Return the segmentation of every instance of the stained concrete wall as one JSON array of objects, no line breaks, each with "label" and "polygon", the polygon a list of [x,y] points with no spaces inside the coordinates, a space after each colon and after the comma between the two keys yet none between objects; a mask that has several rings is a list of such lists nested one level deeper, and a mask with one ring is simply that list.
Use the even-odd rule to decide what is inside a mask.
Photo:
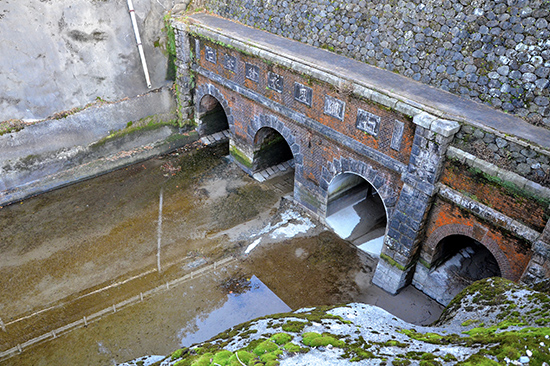
[{"label": "stained concrete wall", "polygon": [[[147,89],[136,45],[126,0],[64,0],[60,1],[46,0],[7,0],[0,2],[0,93],[0,121],[11,119],[43,119],[57,112],[83,106],[99,97],[105,100],[114,101],[127,97],[132,97],[145,93]],[[165,14],[179,1],[169,0],[134,0],[134,7],[154,89],[166,84],[167,58],[163,53],[165,35],[163,31]]]},{"label": "stained concrete wall", "polygon": [[[170,74],[175,74],[167,53],[168,36],[165,27],[165,16],[171,11],[185,9],[189,1],[173,0],[134,0],[133,3],[153,89],[147,87],[126,0],[2,0],[0,7],[0,205],[102,173],[168,151],[192,138],[181,134]],[[120,138],[112,140],[113,131],[124,130]],[[147,128],[135,129],[136,125],[143,127],[148,124]],[[125,129],[133,123],[134,129]]]}]

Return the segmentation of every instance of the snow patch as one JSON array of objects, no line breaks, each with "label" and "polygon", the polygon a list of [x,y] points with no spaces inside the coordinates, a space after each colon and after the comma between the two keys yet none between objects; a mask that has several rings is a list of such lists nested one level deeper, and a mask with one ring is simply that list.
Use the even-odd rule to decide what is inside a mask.
[{"label": "snow patch", "polygon": [[326,218],[327,223],[334,231],[337,235],[344,239],[348,238],[351,234],[360,221],[360,216],[356,212],[353,207],[353,205],[350,205],[333,214]]},{"label": "snow patch", "polygon": [[253,243],[249,245],[245,251],[245,254],[248,254],[260,243],[261,239],[262,238],[257,238]]},{"label": "snow patch", "polygon": [[384,241],[384,235],[383,235],[379,237],[368,241],[358,246],[358,248],[366,252],[374,255],[378,257],[380,256],[382,249]]}]

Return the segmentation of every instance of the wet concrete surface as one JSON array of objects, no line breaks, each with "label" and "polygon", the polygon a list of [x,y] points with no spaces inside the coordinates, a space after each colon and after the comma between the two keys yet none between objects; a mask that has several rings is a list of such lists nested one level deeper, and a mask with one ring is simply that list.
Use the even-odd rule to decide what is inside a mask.
[{"label": "wet concrete surface", "polygon": [[[2,228],[0,235],[0,317],[5,330],[0,329],[0,353],[36,337],[47,334],[44,341],[22,348],[22,353],[0,361],[2,365],[56,365],[73,364],[110,365],[149,354],[166,354],[181,346],[182,339],[198,331],[197,324],[239,294],[237,287],[228,284],[240,282],[245,289],[255,278],[279,300],[265,300],[292,308],[359,301],[378,305],[408,321],[425,324],[436,319],[443,308],[414,289],[407,289],[394,298],[370,283],[377,260],[341,239],[281,197],[290,197],[294,186],[292,173],[258,183],[246,175],[223,156],[227,153],[227,145],[215,148],[199,149],[195,145],[170,155],[133,166],[0,209]],[[128,305],[84,323],[82,319],[133,297],[139,299]],[[267,308],[260,300],[241,310],[254,318]],[[54,333],[57,328],[76,321],[82,322],[64,334]],[[162,224],[159,228],[159,201],[161,189],[163,193]],[[168,282],[177,284],[153,293],[151,289],[163,289]],[[160,232],[160,274],[157,259]],[[254,243],[255,247],[245,256],[244,251]],[[215,267],[221,260],[226,264]]]}]

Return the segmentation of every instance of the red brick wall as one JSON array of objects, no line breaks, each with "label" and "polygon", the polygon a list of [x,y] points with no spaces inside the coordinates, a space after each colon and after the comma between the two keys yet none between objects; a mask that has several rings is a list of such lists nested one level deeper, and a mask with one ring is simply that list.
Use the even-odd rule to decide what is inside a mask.
[{"label": "red brick wall", "polygon": [[523,240],[493,226],[481,221],[475,216],[444,200],[438,197],[435,201],[429,216],[426,228],[426,239],[422,256],[425,259],[433,254],[440,240],[446,236],[458,234],[462,235],[466,235],[476,240],[485,246],[491,251],[499,263],[503,277],[518,281],[531,259],[532,253],[530,249],[530,245]]},{"label": "red brick wall", "polygon": [[[301,113],[310,118],[407,165],[410,156],[415,127],[409,118],[356,97],[345,90],[339,91],[323,82],[312,80],[291,70],[267,63],[263,60],[228,49],[201,39],[201,47],[197,61],[200,66],[272,100]],[[300,148],[303,164],[295,181],[318,188],[322,178],[322,169],[335,159],[346,158],[365,161],[382,176],[385,185],[395,192],[400,192],[403,183],[400,175],[354,152],[340,144],[304,127],[304,126],[202,76],[197,74],[196,85],[211,84],[218,89],[228,103],[234,120],[235,138],[240,139],[245,143],[254,144],[253,136],[249,136],[248,127],[255,117],[262,114],[275,116],[290,130]],[[473,215],[437,197],[427,222],[423,255],[430,255],[443,237],[449,235],[460,234],[472,237],[487,247],[499,262],[503,276],[516,281],[520,278],[532,255],[528,244],[506,232],[480,221]],[[509,194],[475,178],[466,168],[447,163],[441,180],[458,191],[469,192],[481,199],[483,203],[500,211],[537,229],[544,225],[544,209],[529,200],[523,205],[518,205]],[[381,117],[380,130],[376,138],[358,130],[355,125],[358,107]],[[323,113],[325,93],[346,103],[345,116],[343,121]],[[313,98],[311,107],[294,100],[294,81],[313,88]],[[405,126],[400,152],[389,148],[395,120],[403,122]],[[284,77],[283,93],[267,88],[267,74],[270,70]],[[257,83],[244,77],[245,62],[258,66],[260,75]],[[226,70],[223,65],[224,54],[234,55],[237,60],[236,72]],[[217,50],[217,64],[206,61],[204,55],[204,43]]]},{"label": "red brick wall", "polygon": [[546,224],[547,218],[549,213],[547,204],[542,204],[533,199],[522,196],[518,193],[511,192],[504,187],[486,179],[478,172],[473,171],[466,166],[456,161],[447,161],[441,178],[441,182],[458,191],[465,193],[472,198],[516,220],[521,222],[535,230],[542,231]]},{"label": "red brick wall", "polygon": [[[232,91],[219,84],[212,81],[201,75],[197,75],[197,86],[208,83],[213,85],[223,94],[231,109],[234,120],[235,133],[237,137],[247,141],[251,144],[254,142],[248,140],[247,129],[249,124],[256,115],[263,114],[274,115],[291,130],[301,148],[301,152],[303,159],[303,180],[319,185],[322,169],[327,166],[326,162],[343,157],[358,160],[366,160],[366,158],[316,133],[311,131],[289,119],[249,100],[238,93]],[[393,190],[397,192],[401,189],[402,183],[400,178],[400,174],[387,169],[374,161],[369,161],[369,164],[376,170],[383,173],[386,179],[387,184],[392,185]]]},{"label": "red brick wall", "polygon": [[[292,70],[270,64],[265,61],[201,39],[200,57],[196,62],[202,67],[252,90],[261,95],[295,110],[317,121],[389,156],[403,163],[408,164],[414,133],[414,126],[411,119],[398,113],[376,105],[369,101],[363,100],[351,95],[345,91],[339,92],[331,85],[299,74]],[[381,117],[380,128],[376,138],[356,128],[357,108],[365,110]],[[324,102],[325,94],[346,102],[344,122],[324,113]],[[311,107],[295,100],[293,94],[295,81],[313,89],[313,99]],[[390,144],[395,120],[403,122],[405,126],[400,151],[391,149]],[[284,77],[284,88],[282,93],[267,88],[267,75],[269,70]],[[260,75],[258,84],[244,77],[245,62],[259,66]],[[226,54],[235,56],[237,60],[237,73],[224,69],[223,61]],[[204,45],[214,48],[217,54],[217,64],[205,60],[204,51]]]}]

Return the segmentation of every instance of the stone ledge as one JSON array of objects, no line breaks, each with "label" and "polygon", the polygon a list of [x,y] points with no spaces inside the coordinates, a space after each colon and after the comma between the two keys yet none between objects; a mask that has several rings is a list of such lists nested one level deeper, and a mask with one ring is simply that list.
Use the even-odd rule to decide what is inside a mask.
[{"label": "stone ledge", "polygon": [[86,146],[99,140],[104,137],[109,135],[111,131],[125,128],[130,121],[136,121],[154,115],[165,113],[172,113],[175,108],[175,101],[170,88],[164,87],[133,98],[128,98],[115,102],[102,105],[95,105],[60,119],[51,119],[26,127],[22,130],[15,133],[10,133],[0,136],[0,168],[9,160],[20,159],[30,155],[39,155],[45,153],[75,146]]},{"label": "stone ledge", "polygon": [[172,142],[168,141],[170,136],[176,136],[173,134],[154,142],[136,147],[130,150],[122,150],[114,153],[74,167],[55,172],[51,174],[15,187],[10,187],[6,190],[0,191],[0,206],[5,205],[22,200],[35,195],[56,189],[104,174],[108,173],[115,170],[168,153],[187,144],[195,141],[199,137],[193,132],[186,135],[179,135],[179,138]]},{"label": "stone ledge", "polygon": [[[282,66],[296,71],[300,73],[311,75],[319,80],[338,87],[351,81],[347,78],[338,76],[330,73],[330,70],[323,70],[320,66],[308,65],[298,60],[287,54],[276,54],[269,50],[264,50],[254,45],[234,39],[210,29],[194,24],[188,24],[188,32],[197,34],[223,44],[227,47],[241,50],[254,56],[274,62]],[[354,93],[362,97],[411,117],[422,112],[419,104],[413,103],[409,100],[401,100],[381,93],[357,82],[352,82]]]},{"label": "stone ledge", "polygon": [[542,186],[541,185],[510,171],[501,168],[493,164],[479,158],[469,153],[452,146],[450,146],[447,151],[447,158],[455,159],[473,168],[476,168],[492,176],[502,179],[503,181],[512,183],[521,189],[545,199],[550,199],[550,189]]}]

